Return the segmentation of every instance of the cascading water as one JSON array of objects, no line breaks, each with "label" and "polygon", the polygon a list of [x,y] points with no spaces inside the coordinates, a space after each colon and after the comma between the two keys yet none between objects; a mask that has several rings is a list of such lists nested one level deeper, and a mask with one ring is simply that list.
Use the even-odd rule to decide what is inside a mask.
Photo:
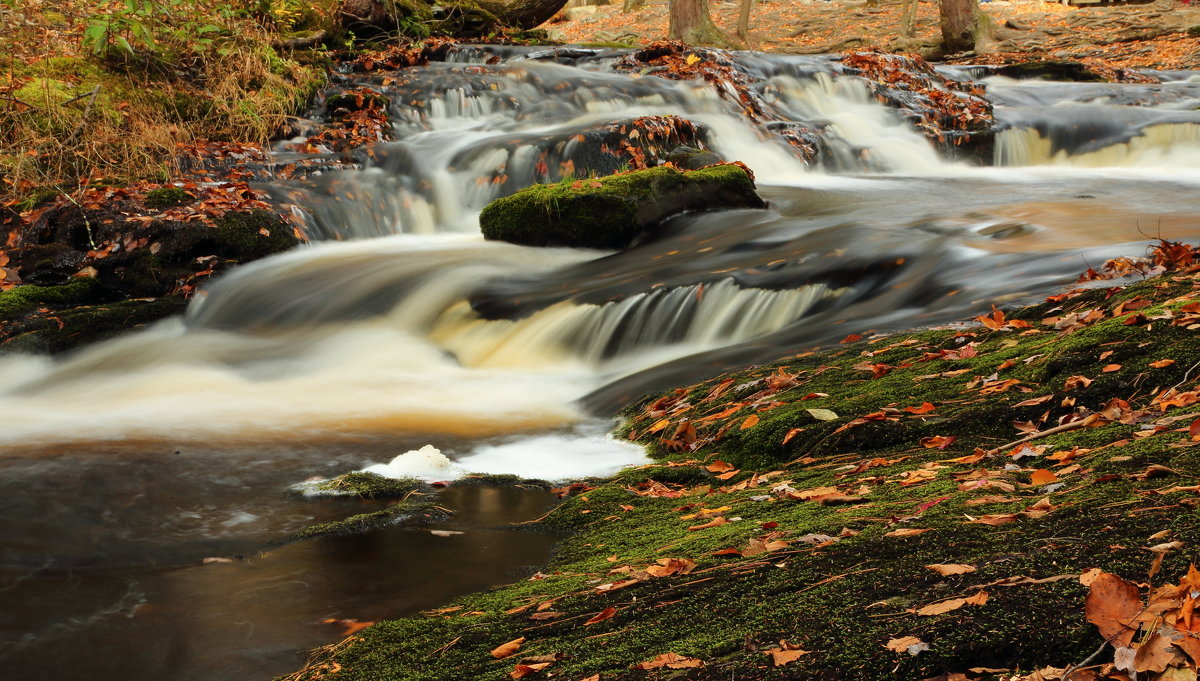
[{"label": "cascading water", "polygon": [[[233,271],[197,297],[184,317],[60,358],[0,356],[0,591],[13,606],[0,614],[0,663],[25,679],[95,677],[203,679],[266,677],[294,667],[293,651],[333,635],[313,624],[323,617],[394,615],[437,602],[404,591],[385,609],[316,582],[344,583],[336,552],[377,555],[375,544],[299,545],[241,567],[198,567],[202,557],[247,554],[336,510],[285,493],[295,483],[379,464],[400,474],[409,459],[395,455],[431,444],[457,462],[443,468],[569,478],[639,461],[641,454],[603,437],[612,410],[651,391],[857,333],[946,322],[1000,303],[1045,293],[1107,257],[1140,251],[1148,234],[1175,239],[1200,238],[1200,154],[1195,107],[1200,85],[1184,73],[1161,85],[1058,84],[986,79],[999,126],[992,168],[946,159],[945,149],[913,126],[914,114],[886,106],[872,86],[834,58],[735,54],[729,62],[745,76],[745,90],[617,70],[618,53],[469,48],[450,53],[451,61],[405,71],[342,75],[340,87],[370,86],[389,97],[394,140],[355,153],[358,165],[263,186],[304,218],[310,245]],[[626,145],[652,162],[680,144],[703,147],[753,168],[768,209],[676,216],[656,238],[620,252],[528,248],[481,240],[476,217],[488,201],[532,183],[620,170]],[[380,571],[402,571],[411,551],[434,557],[440,549],[411,534],[391,536]],[[483,495],[462,502],[487,514],[541,512],[520,500]],[[239,664],[215,670],[196,645],[235,651]],[[232,595],[229,611],[189,610],[183,604]],[[170,642],[152,655],[129,648],[149,634]],[[96,657],[144,657],[137,671]],[[355,603],[352,613],[319,600],[317,592]],[[970,80],[970,70],[943,68],[954,80]],[[80,586],[51,598],[73,574]],[[110,651],[81,659],[73,650]],[[743,94],[759,109],[748,117]],[[281,149],[280,163],[299,158]]]}]

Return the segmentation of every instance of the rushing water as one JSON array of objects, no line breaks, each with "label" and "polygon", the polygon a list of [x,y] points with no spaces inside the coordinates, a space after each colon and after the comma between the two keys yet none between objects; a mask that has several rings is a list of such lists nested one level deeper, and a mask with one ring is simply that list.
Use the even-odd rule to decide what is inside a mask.
[{"label": "rushing water", "polygon": [[[1172,73],[1162,85],[1094,85],[986,80],[1001,128],[991,166],[949,161],[832,59],[737,56],[773,123],[756,127],[709,85],[613,72],[607,54],[541,59],[512,49],[494,66],[477,50],[408,73],[347,74],[345,87],[366,84],[390,94],[396,140],[377,146],[365,166],[267,186],[303,214],[312,244],[232,272],[199,296],[184,317],[59,359],[0,356],[0,667],[26,678],[242,679],[282,672],[298,664],[297,651],[338,636],[322,619],[392,617],[504,579],[544,559],[548,538],[487,529],[540,514],[547,497],[518,490],[456,490],[449,499],[468,538],[437,539],[414,528],[296,545],[260,554],[271,542],[312,522],[348,515],[357,502],[305,500],[286,493],[293,483],[383,463],[429,443],[459,462],[445,473],[468,470],[564,479],[610,471],[641,456],[603,437],[612,409],[646,392],[856,333],[949,321],[996,304],[1039,296],[1116,254],[1138,254],[1150,238],[1200,239],[1200,80]],[[769,209],[678,216],[662,236],[619,253],[521,247],[481,240],[476,217],[490,199],[556,174],[567,160],[580,173],[605,161],[580,133],[639,116],[675,114],[698,123],[709,148],[752,167]],[[809,165],[772,132],[796,123],[819,132],[822,154]],[[981,75],[965,67],[943,71],[956,80]],[[203,558],[236,556],[246,559],[204,564]]]}]

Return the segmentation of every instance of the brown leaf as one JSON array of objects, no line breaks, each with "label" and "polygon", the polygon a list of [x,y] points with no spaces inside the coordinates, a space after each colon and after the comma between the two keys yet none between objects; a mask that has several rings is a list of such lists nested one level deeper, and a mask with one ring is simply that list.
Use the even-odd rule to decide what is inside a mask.
[{"label": "brown leaf", "polygon": [[753,427],[759,423],[759,417],[755,414],[751,414],[740,424],[739,430],[745,430]]},{"label": "brown leaf", "polygon": [[495,648],[491,651],[491,655],[497,659],[502,659],[513,655],[518,652],[522,644],[526,641],[526,637],[520,637]]},{"label": "brown leaf", "polygon": [[1110,373],[1118,371],[1123,367],[1119,364],[1107,364],[1101,369],[1102,373]]},{"label": "brown leaf", "polygon": [[886,648],[898,653],[907,653],[915,656],[921,652],[929,649],[929,645],[918,638],[913,636],[907,636],[903,637],[890,639],[885,645]]},{"label": "brown leaf", "polygon": [[789,442],[798,434],[805,431],[807,429],[798,427],[796,428],[792,428],[786,433],[781,445],[785,445]]},{"label": "brown leaf", "polygon": [[931,531],[933,531],[932,528],[900,528],[886,533],[882,536],[893,537],[907,537],[919,535]]},{"label": "brown leaf", "polygon": [[924,566],[942,576],[949,576],[974,572],[976,568],[970,565],[962,564],[932,564]]},{"label": "brown leaf", "polygon": [[703,661],[698,659],[685,657],[669,651],[650,660],[639,663],[633,666],[634,669],[641,669],[645,670],[662,668],[664,667],[672,669],[697,668],[704,665]]},{"label": "brown leaf", "polygon": [[966,605],[966,599],[962,598],[957,598],[928,605],[914,611],[916,615],[925,616],[930,616],[942,614],[956,610]]},{"label": "brown leaf", "polygon": [[773,666],[778,667],[783,666],[795,661],[804,655],[810,654],[812,652],[798,649],[793,650],[772,650],[767,653],[772,657]]},{"label": "brown leaf", "polygon": [[979,591],[967,598],[965,600],[968,605],[979,606],[985,605],[991,596],[985,591]]},{"label": "brown leaf", "polygon": [[1163,359],[1161,360],[1153,361],[1148,364],[1151,368],[1164,368],[1171,365],[1175,364],[1177,360],[1171,359]]},{"label": "brown leaf", "polygon": [[520,663],[514,666],[514,670],[509,673],[510,678],[519,679],[536,673],[550,666],[553,662],[545,662],[543,663],[526,664]]},{"label": "brown leaf", "polygon": [[1066,391],[1071,391],[1088,386],[1092,383],[1092,379],[1079,375],[1074,375],[1065,379],[1063,389]]},{"label": "brown leaf", "polygon": [[1152,671],[1157,672],[1164,671],[1169,663],[1174,659],[1175,655],[1174,645],[1167,637],[1154,633],[1138,647],[1134,659],[1134,669],[1138,672]]},{"label": "brown leaf", "polygon": [[539,621],[554,619],[564,616],[567,613],[547,610],[546,611],[536,612],[530,615],[528,619]]},{"label": "brown leaf", "polygon": [[921,438],[920,441],[921,445],[926,448],[944,450],[958,438],[955,436],[932,436]]},{"label": "brown leaf", "polygon": [[1014,407],[1033,406],[1041,404],[1048,401],[1054,397],[1053,393],[1041,397],[1028,399],[1013,405]]},{"label": "brown leaf", "polygon": [[1085,604],[1085,613],[1087,620],[1097,626],[1102,636],[1116,647],[1129,647],[1138,625],[1133,624],[1142,610],[1142,603],[1137,587],[1117,576],[1110,573],[1102,573],[1092,582]]},{"label": "brown leaf", "polygon": [[611,618],[616,614],[617,610],[615,607],[609,606],[604,609],[588,620],[584,622],[584,626],[589,626],[606,620]]}]

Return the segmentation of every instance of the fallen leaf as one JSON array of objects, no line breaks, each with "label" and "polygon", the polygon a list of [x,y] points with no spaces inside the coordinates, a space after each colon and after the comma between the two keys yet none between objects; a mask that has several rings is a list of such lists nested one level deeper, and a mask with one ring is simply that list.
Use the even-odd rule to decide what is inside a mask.
[{"label": "fallen leaf", "polygon": [[697,668],[704,665],[703,661],[695,658],[690,658],[669,652],[658,656],[650,660],[639,663],[633,666],[634,669],[641,669],[645,670],[662,668],[664,667],[672,669]]},{"label": "fallen leaf", "polygon": [[461,535],[465,533],[461,531],[443,530],[430,530],[430,534],[440,537],[449,537],[457,535]]},{"label": "fallen leaf", "polygon": [[768,652],[772,659],[773,665],[776,667],[783,666],[795,661],[804,655],[809,654],[811,651],[796,649],[794,650],[772,650]]},{"label": "fallen leaf", "polygon": [[1118,371],[1123,367],[1119,364],[1107,364],[1101,369],[1102,373],[1110,373]]},{"label": "fallen leaf", "polygon": [[929,650],[929,645],[918,638],[913,636],[905,636],[905,637],[890,639],[885,646],[888,649],[900,653],[907,653],[914,656],[922,652]]},{"label": "fallen leaf", "polygon": [[1102,636],[1116,647],[1129,647],[1138,625],[1133,624],[1143,609],[1138,587],[1113,574],[1104,572],[1097,576],[1092,582],[1085,604],[1085,613],[1087,620],[1097,626]]},{"label": "fallen leaf", "polygon": [[751,428],[759,423],[759,418],[756,414],[752,414],[745,419],[740,425],[739,430],[745,430]]},{"label": "fallen leaf", "polygon": [[719,460],[715,460],[713,463],[706,466],[706,470],[713,473],[722,473],[735,470],[734,466],[726,462]]},{"label": "fallen leaf", "polygon": [[1148,364],[1151,368],[1164,368],[1171,365],[1175,364],[1177,360],[1171,359],[1163,359],[1161,360],[1153,361]]},{"label": "fallen leaf", "polygon": [[1067,378],[1064,382],[1063,389],[1066,391],[1071,391],[1088,386],[1092,383],[1092,379],[1079,375],[1075,375]]},{"label": "fallen leaf", "polygon": [[961,564],[932,564],[924,566],[942,576],[949,576],[973,572],[977,569],[971,565]]},{"label": "fallen leaf", "polygon": [[984,591],[979,591],[965,599],[966,603],[973,606],[981,606],[987,603],[990,597],[988,593]]},{"label": "fallen leaf", "polygon": [[552,662],[545,662],[543,663],[525,664],[521,663],[517,664],[512,672],[509,673],[510,678],[519,679],[536,673],[550,666]]},{"label": "fallen leaf", "polygon": [[342,626],[342,636],[350,636],[371,626],[375,623],[371,621],[362,621],[351,619],[327,619],[322,621],[324,624],[338,624]]},{"label": "fallen leaf", "polygon": [[825,409],[813,409],[811,408],[806,410],[812,417],[818,420],[825,421],[835,420],[839,418],[837,414],[831,410]]},{"label": "fallen leaf", "polygon": [[719,526],[729,522],[725,517],[718,517],[709,522],[687,527],[688,531],[696,531]]},{"label": "fallen leaf", "polygon": [[933,530],[930,528],[900,528],[886,533],[882,536],[895,537],[907,537],[919,535]]},{"label": "fallen leaf", "polygon": [[588,620],[584,622],[584,626],[589,626],[606,620],[611,618],[616,614],[617,610],[615,607],[609,606],[604,609]]},{"label": "fallen leaf", "polygon": [[518,652],[522,644],[526,641],[526,637],[520,637],[497,647],[491,651],[491,655],[497,659],[502,659],[513,655]]},{"label": "fallen leaf", "polygon": [[1164,671],[1168,665],[1175,657],[1174,645],[1168,638],[1156,632],[1138,646],[1134,659],[1134,669],[1138,672],[1144,672],[1148,671],[1159,672]]},{"label": "fallen leaf", "polygon": [[937,603],[931,604],[915,610],[915,614],[922,616],[930,616],[942,614],[956,610],[966,605],[966,599],[962,598],[956,598]]},{"label": "fallen leaf", "polygon": [[1050,484],[1058,481],[1059,479],[1054,473],[1046,469],[1036,469],[1031,476],[1031,484],[1038,486]]}]

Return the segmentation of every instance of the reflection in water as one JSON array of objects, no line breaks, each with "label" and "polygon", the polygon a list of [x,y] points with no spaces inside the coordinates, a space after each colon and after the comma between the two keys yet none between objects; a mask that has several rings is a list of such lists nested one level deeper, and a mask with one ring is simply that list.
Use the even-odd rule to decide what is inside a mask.
[{"label": "reflection in water", "polygon": [[[422,528],[393,528],[357,536],[329,537],[250,554],[230,562],[202,563],[199,554],[174,567],[130,569],[120,564],[49,570],[29,575],[0,567],[0,591],[6,604],[0,617],[0,662],[5,678],[53,681],[75,678],[84,669],[91,679],[210,681],[263,679],[295,669],[302,660],[300,650],[321,645],[340,636],[341,624],[323,622],[332,619],[371,621],[408,614],[442,604],[461,593],[482,589],[525,576],[547,559],[553,536],[503,529],[506,524],[530,519],[544,513],[553,496],[548,493],[514,488],[454,487],[440,494],[438,502],[459,512],[446,526],[464,534],[438,538]],[[326,500],[324,511],[338,518],[362,502]],[[317,502],[297,502],[295,510]]]}]

